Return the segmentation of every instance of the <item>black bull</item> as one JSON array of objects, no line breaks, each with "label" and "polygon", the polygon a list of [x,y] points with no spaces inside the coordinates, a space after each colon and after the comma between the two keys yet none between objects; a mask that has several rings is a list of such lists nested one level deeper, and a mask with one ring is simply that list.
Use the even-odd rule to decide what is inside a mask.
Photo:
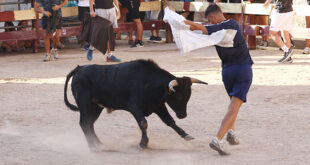
[{"label": "black bull", "polygon": [[[197,79],[186,77],[177,77],[157,66],[153,61],[138,60],[114,65],[94,65],[78,66],[67,75],[64,91],[64,102],[71,110],[80,112],[80,125],[86,137],[89,147],[95,150],[100,149],[101,143],[95,133],[94,127],[94,123],[98,118],[104,107],[109,111],[120,109],[130,112],[136,120],[142,132],[142,136],[139,147],[146,148],[148,143],[147,131],[147,122],[145,117],[153,113],[157,114],[163,122],[176,131],[180,136],[186,140],[194,139],[177,125],[167,110],[165,103],[167,102],[168,104],[180,119],[187,117],[186,107],[191,95],[191,87],[192,83],[208,84]],[[73,77],[71,86],[73,95],[76,102],[77,106],[73,105],[68,101],[66,92],[68,83],[71,77]]]}]

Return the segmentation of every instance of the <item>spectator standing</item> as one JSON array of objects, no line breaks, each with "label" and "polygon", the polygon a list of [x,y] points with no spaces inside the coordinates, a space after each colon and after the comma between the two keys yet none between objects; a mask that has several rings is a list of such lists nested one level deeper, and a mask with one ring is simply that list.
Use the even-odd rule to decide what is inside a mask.
[{"label": "spectator standing", "polygon": [[[113,24],[113,28],[117,28],[118,27],[117,20],[120,16],[120,13],[118,0],[89,0],[89,4],[90,12],[91,17],[94,17],[98,16],[106,19],[112,22]],[[106,61],[109,62],[118,62],[121,60],[116,57],[115,57],[111,51],[109,41],[107,43],[107,54]],[[89,47],[87,54],[87,58],[88,60],[92,60],[92,58],[94,47],[92,46]],[[114,5],[115,3],[115,7]]]},{"label": "spectator standing", "polygon": [[[144,47],[144,45],[142,41],[143,35],[143,27],[142,22],[140,18],[139,10],[140,4],[140,0],[121,0],[121,2],[122,6],[127,8],[128,10],[128,12],[126,16],[127,22],[135,22],[137,29],[135,33],[135,43],[131,46],[132,48],[137,47]],[[131,37],[129,34],[129,39],[130,41]]]},{"label": "spectator standing", "polygon": [[[90,12],[89,4],[89,0],[79,0],[78,5],[78,17],[79,21],[83,22],[84,18],[84,16],[85,14]],[[89,44],[85,42],[84,43],[84,50],[88,50],[89,46]]]},{"label": "spectator standing", "polygon": [[[154,21],[158,20],[158,15],[159,17],[160,10],[153,10],[151,11],[147,11],[146,14],[147,20]],[[151,36],[149,39],[151,42],[161,42],[162,40],[162,38],[160,36],[160,31],[159,29],[157,30],[151,30],[152,35]],[[145,0],[146,2],[153,1],[159,1],[157,0]]]},{"label": "spectator standing", "polygon": [[[44,29],[45,33],[45,39],[44,37],[45,43],[44,42],[45,46],[46,53],[44,57],[44,62],[50,61],[51,57],[51,53],[52,54],[54,59],[58,59],[58,53],[57,48],[59,41],[61,32],[62,24],[62,17],[61,8],[65,6],[68,2],[68,0],[36,0],[35,3],[35,10],[37,13],[41,13],[43,14],[42,21],[42,28]],[[50,50],[50,39],[52,36],[53,46],[52,50]],[[43,5],[43,9],[39,8],[41,4],[42,7]]]},{"label": "spectator standing", "polygon": [[[286,63],[292,63],[293,61],[291,57],[293,53],[293,49],[291,49],[291,45],[290,32],[292,29],[292,22],[294,14],[292,4],[293,6],[293,0],[276,0],[276,4],[274,9],[270,17],[271,18],[270,31],[272,38],[275,42],[284,52],[283,58],[282,58],[277,62]],[[272,0],[267,0],[264,5],[264,7],[268,7],[270,4]],[[284,35],[285,43],[283,41],[279,32],[283,31]]]}]

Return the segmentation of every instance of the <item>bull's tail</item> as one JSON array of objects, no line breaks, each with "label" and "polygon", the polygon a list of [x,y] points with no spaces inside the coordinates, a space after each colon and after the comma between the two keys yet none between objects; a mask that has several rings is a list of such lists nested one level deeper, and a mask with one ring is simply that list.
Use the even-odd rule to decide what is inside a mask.
[{"label": "bull's tail", "polygon": [[81,66],[78,66],[68,74],[66,80],[64,90],[64,101],[67,107],[71,109],[73,111],[77,111],[79,110],[78,107],[70,103],[67,98],[67,89],[68,83],[71,77],[78,71],[79,71],[80,67]]}]

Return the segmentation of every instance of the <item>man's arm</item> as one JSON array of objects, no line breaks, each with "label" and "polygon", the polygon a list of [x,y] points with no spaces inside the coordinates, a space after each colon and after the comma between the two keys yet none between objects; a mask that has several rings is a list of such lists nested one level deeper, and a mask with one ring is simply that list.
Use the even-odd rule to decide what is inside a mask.
[{"label": "man's arm", "polygon": [[94,11],[94,0],[89,0],[90,16],[93,17],[97,16],[96,15]]},{"label": "man's arm", "polygon": [[185,20],[184,23],[188,25],[190,25],[190,30],[199,30],[203,32],[203,34],[209,34],[205,26],[204,26],[200,24],[198,24],[188,20]]},{"label": "man's arm", "polygon": [[55,12],[56,11],[60,9],[65,6],[68,2],[68,0],[63,0],[63,3],[62,4],[53,6],[54,7],[52,8]]},{"label": "man's arm", "polygon": [[36,2],[35,1],[34,9],[36,13],[41,13],[48,17],[51,16],[51,13],[48,11],[43,10],[45,9],[40,8],[40,3]]}]

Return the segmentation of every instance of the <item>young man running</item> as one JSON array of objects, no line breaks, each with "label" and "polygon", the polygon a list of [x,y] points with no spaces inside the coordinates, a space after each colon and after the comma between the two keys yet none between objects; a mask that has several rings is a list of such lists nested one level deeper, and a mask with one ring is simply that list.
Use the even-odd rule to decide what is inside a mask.
[{"label": "young man running", "polygon": [[[290,32],[292,28],[292,23],[294,14],[292,4],[293,6],[293,0],[276,0],[276,3],[275,8],[272,13],[270,17],[271,18],[270,31],[272,38],[279,47],[284,51],[284,56],[277,62],[284,63],[292,63],[293,61],[291,57],[293,53],[293,51],[291,47],[291,41]],[[264,5],[264,7],[268,7],[270,4],[272,0],[267,0]],[[279,32],[280,32],[283,31],[285,40],[286,42],[284,43]]]},{"label": "young man running", "polygon": [[237,31],[234,39],[234,43],[233,47],[226,48],[228,47],[215,46],[218,54],[222,62],[222,77],[226,91],[230,97],[230,103],[227,110],[226,114],[223,119],[220,127],[216,135],[209,144],[212,149],[216,150],[219,154],[224,155],[228,154],[224,149],[222,144],[222,140],[227,132],[227,140],[230,145],[235,145],[240,144],[235,134],[235,122],[240,108],[242,104],[246,102],[246,97],[252,82],[252,66],[253,62],[250,55],[242,32],[237,22],[231,19],[226,20],[219,6],[214,4],[209,6],[206,10],[205,15],[210,23],[213,25],[205,26],[186,20],[184,23],[190,25],[190,30],[201,30],[205,34],[209,35],[215,32],[225,29],[232,29]]}]

